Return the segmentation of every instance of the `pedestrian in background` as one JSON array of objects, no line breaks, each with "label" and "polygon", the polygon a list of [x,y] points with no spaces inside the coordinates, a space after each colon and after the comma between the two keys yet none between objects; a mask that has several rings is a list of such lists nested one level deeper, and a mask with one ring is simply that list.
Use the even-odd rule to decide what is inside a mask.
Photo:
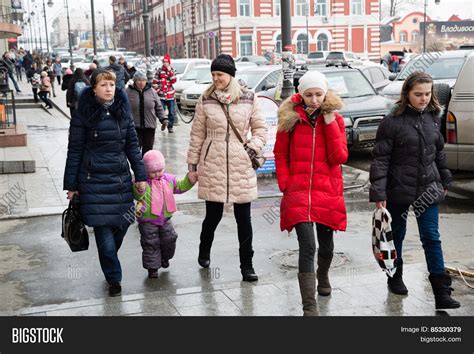
[{"label": "pedestrian in background", "polygon": [[[212,61],[211,68],[213,82],[198,100],[191,130],[191,138],[187,155],[188,169],[192,177],[198,175],[198,198],[206,200],[206,214],[201,229],[198,262],[200,266],[206,268],[210,267],[210,255],[215,231],[222,218],[225,203],[233,203],[238,235],[240,266],[243,281],[257,281],[258,277],[253,267],[253,249],[252,245],[253,233],[251,219],[251,201],[258,199],[256,173],[252,166],[250,155],[257,156],[261,154],[266,142],[267,128],[263,112],[253,92],[241,87],[235,78],[236,67],[232,57],[222,53]],[[251,132],[251,138],[244,146],[229,127],[228,119],[232,121],[238,131],[245,141],[249,132]]]},{"label": "pedestrian in background", "polygon": [[38,94],[40,98],[45,104],[47,109],[52,109],[53,107],[51,100],[47,96],[50,95],[51,89],[51,81],[46,71],[42,71],[41,74],[41,79],[40,83],[39,94]]},{"label": "pedestrian in background", "polygon": [[79,197],[81,218],[87,226],[93,227],[102,271],[109,285],[109,296],[117,296],[121,294],[122,269],[118,257],[118,252],[130,224],[134,219],[134,205],[130,165],[134,173],[137,189],[141,192],[145,192],[147,176],[140,151],[127,96],[124,91],[115,87],[115,73],[102,69],[97,69],[91,77],[91,87],[86,88],[80,98],[78,108],[74,112],[70,123],[68,148],[64,179],[64,190],[68,191],[68,199],[72,199],[76,193]]},{"label": "pedestrian in background", "polygon": [[91,76],[95,69],[97,69],[97,65],[95,63],[91,63],[89,66],[88,71],[87,69],[84,73],[87,78],[90,79]]},{"label": "pedestrian in background", "polygon": [[27,79],[31,84],[34,98],[34,102],[37,103],[39,102],[38,93],[38,89],[40,88],[41,82],[41,69],[38,68],[36,62],[32,62],[31,66],[26,73]]},{"label": "pedestrian in background", "polygon": [[70,110],[71,117],[76,109],[79,101],[80,96],[83,91],[86,87],[90,85],[89,81],[85,75],[83,70],[81,68],[77,68],[74,73],[73,76],[70,80],[68,88],[66,94],[66,103]]},{"label": "pedestrian in background", "polygon": [[[176,72],[171,65],[171,60],[169,54],[166,54],[163,59],[163,63],[162,67],[157,70],[153,82],[153,86],[157,92],[161,100],[164,109],[168,109],[168,132],[173,134],[173,127],[175,119],[175,91],[173,85],[177,81]],[[162,125],[162,131],[165,129]]]},{"label": "pedestrian in background", "polygon": [[390,59],[391,67],[392,72],[396,74],[398,72],[399,64],[399,58],[396,54],[392,54]]},{"label": "pedestrian in background", "polygon": [[147,181],[146,190],[141,192],[134,186],[134,196],[137,201],[136,211],[140,234],[140,243],[142,247],[142,264],[144,268],[148,270],[148,278],[158,278],[158,268],[169,268],[169,261],[175,254],[177,235],[171,220],[173,214],[177,209],[174,194],[181,194],[191,189],[196,181],[196,177],[192,180],[188,177],[189,173],[181,180],[177,180],[176,176],[165,172],[165,159],[161,152],[156,150],[150,150],[144,155],[143,159],[147,173]]},{"label": "pedestrian in background", "polygon": [[408,76],[404,82],[400,98],[389,114],[383,119],[378,128],[370,171],[370,201],[375,202],[377,208],[386,208],[392,216],[391,228],[397,254],[395,275],[387,279],[388,287],[393,294],[408,295],[408,290],[403,281],[403,260],[402,247],[406,232],[406,226],[409,207],[413,206],[424,251],[431,285],[435,296],[436,309],[459,308],[460,303],[451,298],[451,279],[445,269],[439,231],[439,214],[438,203],[444,200],[453,178],[447,166],[443,137],[440,131],[442,108],[433,92],[433,81],[430,75],[417,71]]},{"label": "pedestrian in background", "polygon": [[125,89],[128,96],[138,138],[140,147],[143,155],[148,151],[153,149],[155,138],[155,132],[157,125],[157,120],[159,120],[162,125],[166,127],[167,122],[160,99],[149,83],[147,83],[145,73],[137,72],[134,77],[134,84]]},{"label": "pedestrian in background", "polygon": [[66,69],[64,72],[64,74],[62,80],[61,89],[62,91],[66,91],[68,89],[71,78],[72,80],[73,74],[73,73],[71,69]]},{"label": "pedestrian in background", "polygon": [[62,68],[61,61],[60,57],[56,57],[55,61],[53,65],[53,72],[57,80],[59,86],[60,84],[61,86],[61,82]]},{"label": "pedestrian in background", "polygon": [[13,75],[15,69],[14,65],[14,61],[15,60],[11,59],[10,52],[5,52],[3,56],[2,57],[1,62],[6,69],[7,69],[8,75],[12,82],[13,82],[16,92],[20,94],[21,90],[18,85],[18,84]]},{"label": "pedestrian in background", "polygon": [[[342,99],[333,92],[328,90],[328,83],[325,75],[317,71],[309,71],[300,78],[298,92],[283,102],[278,111],[278,127],[274,151],[277,178],[279,187],[283,194],[280,207],[280,228],[289,232],[295,228],[299,245],[298,279],[305,317],[318,315],[315,296],[317,276],[317,290],[319,295],[326,296],[332,294],[328,274],[333,257],[334,243],[333,239],[334,231],[345,231],[347,223],[345,204],[343,194],[343,181],[341,165],[347,161],[348,153],[344,121],[343,117],[335,111],[343,107]],[[316,249],[314,226],[316,226],[318,243],[317,262],[318,268],[315,276],[314,261]]]},{"label": "pedestrian in background", "polygon": [[51,89],[50,98],[52,93],[53,97],[56,97],[55,88],[55,74],[53,68],[53,64],[51,60],[52,59],[48,59],[46,63],[46,66],[42,70],[47,72],[50,79],[51,85]]},{"label": "pedestrian in background", "polygon": [[124,89],[130,78],[124,67],[116,62],[117,61],[116,57],[112,55],[112,56],[109,57],[109,65],[106,69],[114,72],[116,76],[117,80],[117,84],[116,88],[120,90],[120,89]]}]

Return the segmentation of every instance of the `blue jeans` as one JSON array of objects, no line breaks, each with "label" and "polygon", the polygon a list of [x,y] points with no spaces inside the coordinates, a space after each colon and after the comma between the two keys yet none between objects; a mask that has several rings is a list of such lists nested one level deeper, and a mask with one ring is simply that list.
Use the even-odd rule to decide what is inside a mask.
[{"label": "blue jeans", "polygon": [[168,109],[168,128],[172,128],[174,123],[175,115],[175,101],[174,99],[170,100],[167,100],[161,99],[161,101],[164,111],[167,107]]},{"label": "blue jeans", "polygon": [[122,272],[120,262],[117,254],[128,228],[121,229],[117,227],[104,226],[102,227],[94,227],[94,231],[101,267],[106,279],[109,284],[116,284],[121,282],[122,278]]},{"label": "blue jeans", "polygon": [[398,71],[399,66],[399,62],[393,62],[392,65],[392,71],[393,73],[397,73]]},{"label": "blue jeans", "polygon": [[[429,273],[438,275],[445,273],[444,263],[442,251],[438,224],[439,218],[438,204],[423,207],[414,209],[419,231],[420,238],[424,251]],[[409,205],[397,205],[387,202],[387,208],[392,217],[392,233],[398,258],[402,260],[402,246],[406,231],[406,227]]]},{"label": "blue jeans", "polygon": [[14,85],[16,91],[19,92],[21,91],[17,83],[17,82],[14,77],[12,72],[8,71],[8,74]]}]

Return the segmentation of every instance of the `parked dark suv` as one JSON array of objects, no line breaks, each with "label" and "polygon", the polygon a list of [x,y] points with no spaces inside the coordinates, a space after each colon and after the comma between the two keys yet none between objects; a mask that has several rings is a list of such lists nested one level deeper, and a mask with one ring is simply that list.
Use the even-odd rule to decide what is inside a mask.
[{"label": "parked dark suv", "polygon": [[[348,146],[350,150],[358,150],[371,147],[375,144],[375,138],[378,125],[388,112],[389,106],[394,102],[384,97],[380,96],[366,77],[359,69],[347,67],[309,67],[309,70],[316,70],[325,74],[329,84],[329,88],[337,93],[343,100],[345,106],[340,112],[344,118]],[[294,75],[294,86],[297,88],[299,80],[306,70],[299,70]],[[275,89],[258,94],[274,98],[279,96]]]}]

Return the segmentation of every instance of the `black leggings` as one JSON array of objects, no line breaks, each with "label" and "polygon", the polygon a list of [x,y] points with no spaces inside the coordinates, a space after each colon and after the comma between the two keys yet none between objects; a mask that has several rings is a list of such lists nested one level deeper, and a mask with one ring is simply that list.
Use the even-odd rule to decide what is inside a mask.
[{"label": "black leggings", "polygon": [[[252,261],[253,253],[252,242],[253,234],[251,220],[251,202],[247,203],[241,204],[234,203],[234,215],[237,223],[237,227],[239,243],[239,248],[240,264],[241,269],[245,269],[252,268]],[[201,241],[199,251],[199,258],[210,259],[210,253],[215,231],[222,218],[224,205],[223,203],[206,201],[206,215],[202,225],[202,229],[200,237]]]},{"label": "black leggings", "polygon": [[139,145],[142,149],[142,156],[148,151],[153,149],[154,142],[155,138],[155,129],[153,128],[136,128],[136,130],[139,142]]},{"label": "black leggings", "polygon": [[49,107],[53,107],[51,100],[48,97],[48,93],[50,92],[44,91],[40,91],[38,94],[38,95],[43,102]]},{"label": "black leggings", "polygon": [[[314,259],[316,247],[313,223],[306,222],[296,224],[295,227],[299,244],[299,273],[314,272]],[[319,247],[318,250],[318,256],[325,258],[332,257],[334,248],[333,235],[333,230],[327,226],[316,222],[317,235]]]}]

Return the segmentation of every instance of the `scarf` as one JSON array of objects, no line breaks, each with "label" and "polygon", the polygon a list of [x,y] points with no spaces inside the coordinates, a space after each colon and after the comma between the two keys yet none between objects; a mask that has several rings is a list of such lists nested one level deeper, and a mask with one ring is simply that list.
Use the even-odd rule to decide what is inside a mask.
[{"label": "scarf", "polygon": [[217,88],[214,92],[215,96],[219,102],[220,102],[223,104],[228,105],[232,103],[230,94],[225,90],[217,90]]},{"label": "scarf", "polygon": [[113,97],[111,101],[101,102],[104,108],[106,109],[110,108],[113,104],[114,103],[114,99]]},{"label": "scarf", "polygon": [[153,214],[158,216],[162,214],[164,204],[166,204],[166,210],[170,213],[176,212],[176,205],[172,189],[171,189],[168,181],[162,176],[156,179],[151,179],[151,210]]},{"label": "scarf", "polygon": [[303,105],[305,113],[309,120],[312,126],[314,127],[316,123],[317,118],[321,112],[321,107],[317,108],[313,108],[305,105]]}]

